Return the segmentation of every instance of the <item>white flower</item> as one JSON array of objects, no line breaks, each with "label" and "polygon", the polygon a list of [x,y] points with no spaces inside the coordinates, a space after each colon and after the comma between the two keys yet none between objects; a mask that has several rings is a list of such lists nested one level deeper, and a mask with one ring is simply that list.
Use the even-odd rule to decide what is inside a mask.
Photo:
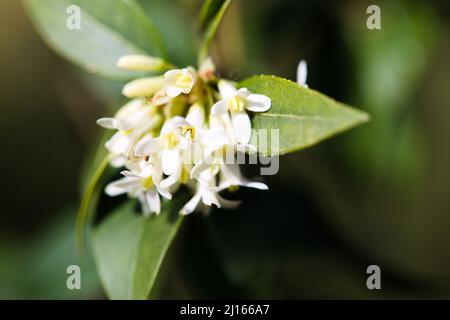
[{"label": "white flower", "polygon": [[167,71],[164,75],[165,89],[165,93],[168,97],[172,98],[177,96],[181,94],[186,94],[190,93],[196,81],[196,71],[191,67],[187,67],[189,68],[177,69]]},{"label": "white flower", "polygon": [[[222,99],[212,106],[211,113],[214,116],[226,116],[229,110],[231,117],[231,121],[234,132],[234,135],[238,143],[246,144],[250,141],[251,131],[251,124],[250,119],[246,111],[259,112],[264,112],[270,109],[271,105],[271,101],[270,98],[264,95],[256,94],[252,94],[248,89],[244,88],[237,90],[228,82],[222,80],[218,82],[218,86]],[[225,125],[228,122],[225,118]]]},{"label": "white flower", "polygon": [[202,204],[204,214],[208,212],[209,208],[213,203],[216,207],[220,208],[222,207],[232,209],[230,208],[235,208],[240,205],[240,201],[234,201],[228,200],[223,198],[219,193],[222,189],[218,188],[215,184],[216,178],[216,172],[211,168],[200,173],[200,178],[197,182],[196,189],[194,196],[190,199],[180,211],[180,214],[185,215],[192,213],[195,210]]},{"label": "white flower", "polygon": [[135,152],[135,156],[140,157],[156,153],[161,153],[162,167],[163,171],[168,177],[160,183],[164,188],[168,188],[177,184],[178,182],[187,183],[189,179],[192,165],[203,158],[204,153],[211,153],[225,144],[226,138],[222,131],[208,129],[204,129],[204,109],[201,105],[195,104],[190,108],[186,118],[178,116],[166,121],[158,138],[146,137],[141,140],[136,147]]},{"label": "white flower", "polygon": [[172,198],[171,194],[166,190],[160,186],[160,184],[162,177],[162,170],[160,165],[160,161],[156,156],[148,161],[142,160],[137,164],[134,165],[132,171],[123,171],[120,173],[126,177],[113,182],[107,185],[105,192],[110,196],[117,196],[126,193],[131,197],[134,197],[139,199],[146,215],[153,213],[159,214],[161,207],[159,194],[168,199]]},{"label": "white flower", "polygon": [[217,152],[210,155],[203,160],[199,162],[192,168],[191,173],[191,178],[201,181],[203,172],[213,169],[220,174],[220,181],[218,186],[215,190],[223,190],[235,186],[240,186],[259,189],[262,190],[267,190],[268,186],[263,183],[250,181],[242,176],[238,163],[226,163],[226,158],[223,152]]},{"label": "white flower", "polygon": [[[179,213],[186,215],[198,209],[207,209],[213,205],[217,207],[234,208],[241,202],[224,199],[219,192],[234,186],[243,186],[265,190],[269,188],[263,183],[249,181],[243,177],[237,164],[228,162],[231,158],[235,161],[236,152],[256,151],[256,147],[250,146],[251,124],[248,112],[264,112],[271,108],[271,98],[260,94],[254,94],[245,88],[237,89],[229,82],[222,80],[218,82],[219,93],[215,93],[213,86],[216,82],[215,67],[211,59],[207,58],[201,65],[198,73],[191,67],[167,71],[163,76],[142,78],[129,82],[123,89],[123,94],[134,99],[120,109],[114,117],[98,119],[97,123],[105,128],[117,130],[112,138],[104,144],[109,152],[112,166],[125,166],[120,179],[109,184],[104,191],[111,196],[125,194],[139,199],[145,214],[160,213],[161,209],[160,196],[170,199],[181,183],[195,190],[193,197],[185,205]],[[157,71],[168,67],[168,63],[161,59],[143,55],[128,55],[118,59],[118,67],[135,71]],[[205,112],[212,103],[210,115]],[[217,96],[222,100],[215,103]]]},{"label": "white flower", "polygon": [[218,189],[225,189],[234,186],[242,186],[250,188],[253,188],[261,190],[268,190],[268,186],[262,182],[258,182],[250,181],[242,176],[239,165],[237,164],[222,164],[220,172],[221,174],[221,178]]},{"label": "white flower", "polygon": [[189,176],[190,166],[192,159],[189,159],[194,148],[199,147],[199,133],[204,121],[204,115],[200,112],[194,116],[186,118],[178,116],[166,121],[161,130],[160,136],[156,138],[150,136],[142,139],[138,144],[134,152],[137,157],[159,153],[161,154],[162,166],[162,171],[169,177],[162,181],[162,185],[167,188],[173,186],[179,181],[188,182]]},{"label": "white flower", "polygon": [[305,60],[301,60],[298,65],[297,70],[297,82],[299,85],[307,88],[309,86],[306,84],[307,76],[307,64]]},{"label": "white flower", "polygon": [[117,65],[120,68],[135,71],[158,71],[162,69],[167,65],[165,61],[160,58],[153,57],[145,55],[125,55],[118,60]]},{"label": "white flower", "polygon": [[199,128],[195,126],[184,118],[180,117],[175,117],[166,122],[161,130],[160,144],[162,145],[161,157],[163,170],[164,174],[168,176],[162,183],[165,187],[170,187],[178,183],[180,180],[186,183],[189,179],[190,167],[192,163],[192,159],[190,157],[194,149],[199,147]]},{"label": "white flower", "polygon": [[131,149],[140,137],[157,125],[160,120],[160,118],[154,114],[156,110],[153,106],[140,99],[134,99],[122,107],[113,118],[101,118],[97,120],[97,123],[104,128],[118,130],[111,139],[106,142],[105,146],[111,154],[111,164],[115,167],[123,166]]}]

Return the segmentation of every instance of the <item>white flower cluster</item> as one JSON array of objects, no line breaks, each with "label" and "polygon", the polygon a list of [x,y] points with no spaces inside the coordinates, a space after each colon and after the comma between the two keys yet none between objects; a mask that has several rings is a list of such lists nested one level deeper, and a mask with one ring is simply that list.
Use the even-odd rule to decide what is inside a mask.
[{"label": "white flower cluster", "polygon": [[[232,83],[216,78],[214,65],[208,58],[197,71],[191,67],[167,71],[164,75],[137,79],[127,84],[123,89],[123,94],[132,100],[120,109],[113,118],[101,118],[96,122],[103,127],[117,131],[105,145],[109,152],[112,167],[126,167],[121,173],[124,177],[107,185],[105,192],[112,197],[127,193],[130,197],[139,198],[145,214],[160,213],[161,207],[160,196],[170,200],[181,184],[193,190],[194,195],[184,206],[179,213],[186,215],[197,209],[207,210],[213,204],[218,207],[232,208],[237,206],[239,202],[225,199],[219,194],[222,190],[235,186],[243,186],[266,190],[268,186],[259,182],[250,182],[242,176],[238,164],[226,161],[226,150],[236,150],[240,152],[255,148],[249,144],[251,133],[251,124],[248,112],[265,112],[271,107],[271,100],[266,96],[252,93],[244,88],[236,89]],[[118,63],[119,67],[137,71],[154,71],[164,66],[164,61],[152,57],[136,55],[122,57]]]}]

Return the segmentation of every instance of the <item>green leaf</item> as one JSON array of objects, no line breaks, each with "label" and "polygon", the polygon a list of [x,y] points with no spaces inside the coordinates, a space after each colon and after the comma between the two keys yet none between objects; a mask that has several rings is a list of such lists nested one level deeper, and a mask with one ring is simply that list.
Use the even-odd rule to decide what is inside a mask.
[{"label": "green leaf", "polygon": [[261,75],[248,78],[240,83],[240,87],[247,87],[251,92],[265,95],[271,98],[272,106],[267,112],[254,114],[252,121],[252,128],[256,130],[265,129],[269,130],[274,129],[279,129],[279,145],[270,140],[271,134],[268,130],[269,143],[258,145],[258,134],[253,133],[251,143],[258,147],[258,152],[266,156],[272,156],[291,152],[311,146],[325,139],[370,120],[368,114],[340,103],[316,91],[302,87],[292,81],[272,76]]},{"label": "green leaf", "polygon": [[[122,56],[128,54],[145,54],[166,58],[166,52],[157,29],[134,0],[97,1],[87,0],[24,0],[25,5],[34,23],[48,45],[67,59],[90,72],[110,78],[123,79],[135,77],[138,73],[121,70],[116,67],[117,60]],[[77,5],[80,9],[80,29],[71,29],[67,27],[68,19],[75,13],[67,8]]]},{"label": "green leaf", "polygon": [[140,4],[150,18],[158,27],[166,44],[170,59],[168,60],[179,67],[186,66],[195,65],[197,57],[198,51],[196,40],[197,40],[197,31],[194,26],[195,20],[191,13],[192,9],[192,3],[188,2],[180,1],[154,0],[150,1],[146,0],[139,0]]},{"label": "green leaf", "polygon": [[213,40],[216,33],[218,27],[224,15],[232,0],[207,0],[204,5],[201,11],[200,16],[200,26],[205,29],[202,41],[200,46],[199,57],[199,66],[204,60],[208,54],[209,48]]},{"label": "green leaf", "polygon": [[94,256],[99,272],[101,280],[108,296],[112,299],[147,299],[166,253],[180,226],[183,219],[178,213],[187,198],[182,193],[170,201],[163,201],[161,215],[148,217],[137,211],[136,201],[128,201],[117,209],[101,223],[99,227],[94,230],[92,239]]}]

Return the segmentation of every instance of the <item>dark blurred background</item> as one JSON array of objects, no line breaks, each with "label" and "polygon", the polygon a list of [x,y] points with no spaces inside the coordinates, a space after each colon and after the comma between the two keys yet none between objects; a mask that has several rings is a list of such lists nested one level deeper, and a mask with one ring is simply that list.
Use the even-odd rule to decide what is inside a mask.
[{"label": "dark blurred background", "polygon": [[[274,74],[295,80],[296,67],[300,58],[308,61],[308,83],[310,87],[371,114],[372,122],[309,149],[282,157],[278,176],[266,177],[271,190],[266,193],[243,190],[232,196],[245,200],[240,210],[226,212],[217,210],[208,218],[193,216],[185,223],[163,266],[153,297],[170,298],[450,298],[449,116],[450,98],[450,3],[446,1],[380,1],[382,30],[369,30],[366,25],[368,1],[235,0],[224,20],[213,48],[213,57],[222,76],[237,80],[253,74]],[[47,47],[32,26],[19,0],[2,0],[0,16],[0,134],[2,171],[0,241],[0,298],[104,298],[93,262],[88,256],[78,261],[74,251],[74,222],[80,195],[80,177],[91,154],[97,147],[102,131],[94,125],[97,118],[114,112],[124,100],[120,95],[121,83],[94,78],[61,59]],[[169,42],[173,60],[181,64],[195,63],[195,49],[189,37],[195,33],[195,20],[201,0],[140,0]],[[82,290],[66,290],[66,267],[71,264],[82,265]],[[370,291],[366,286],[366,267],[372,264],[380,265],[382,289]],[[247,168],[250,176],[258,174],[256,168]]]}]

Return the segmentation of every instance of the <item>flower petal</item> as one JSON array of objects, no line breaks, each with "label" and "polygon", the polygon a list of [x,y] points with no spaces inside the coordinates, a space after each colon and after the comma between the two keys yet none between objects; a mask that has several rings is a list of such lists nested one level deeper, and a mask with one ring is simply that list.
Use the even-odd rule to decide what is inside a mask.
[{"label": "flower petal", "polygon": [[213,204],[217,206],[219,208],[222,206],[216,196],[215,192],[209,190],[205,188],[202,192],[202,200],[205,205],[210,206]]},{"label": "flower petal", "polygon": [[244,98],[247,98],[251,93],[248,89],[244,87],[245,88],[241,88],[237,91],[237,95],[238,95]]},{"label": "flower petal", "polygon": [[181,167],[181,161],[180,153],[179,149],[164,149],[161,156],[162,165],[163,173],[167,175],[171,175],[177,171],[179,167]]},{"label": "flower petal", "polygon": [[108,129],[116,129],[115,125],[114,124],[115,118],[105,117],[97,120],[96,123],[102,127]]},{"label": "flower petal", "polygon": [[126,193],[130,191],[139,185],[139,179],[134,178],[130,177],[126,177],[112,182],[106,186],[105,191],[106,194],[112,197]]},{"label": "flower petal", "polygon": [[170,70],[165,73],[163,77],[165,82],[168,84],[175,84],[177,78],[183,74],[182,70],[176,69],[172,70]]},{"label": "flower petal", "polygon": [[253,188],[261,190],[268,190],[269,188],[266,184],[259,182],[247,182],[247,183],[242,186],[244,186],[249,188]]},{"label": "flower petal", "polygon": [[114,183],[111,183],[107,185],[105,189],[105,192],[108,196],[113,197],[127,193],[127,190],[122,188],[117,187]]},{"label": "flower petal", "polygon": [[194,194],[194,195],[184,206],[180,211],[180,214],[183,215],[187,215],[193,212],[197,207],[201,199],[201,194],[202,193],[198,192]]},{"label": "flower petal", "polygon": [[147,105],[144,99],[140,98],[136,98],[132,100],[131,100],[121,107],[117,112],[115,116],[116,119],[124,119],[137,112]]},{"label": "flower petal", "polygon": [[232,122],[236,138],[238,142],[242,144],[246,144],[250,141],[251,133],[251,124],[250,119],[247,113],[245,112],[235,112],[233,113],[232,114]]},{"label": "flower petal", "polygon": [[205,115],[204,108],[198,103],[196,103],[191,106],[186,117],[186,121],[193,126],[197,128],[202,128],[205,120]]},{"label": "flower petal", "polygon": [[243,201],[235,200],[229,200],[224,198],[218,194],[216,194],[216,196],[220,203],[222,207],[222,208],[229,209],[234,209],[238,207],[242,202]]},{"label": "flower petal", "polygon": [[111,157],[110,161],[110,165],[115,168],[118,168],[123,167],[127,160],[127,157],[123,155],[117,155],[112,157]]},{"label": "flower petal", "polygon": [[137,196],[141,204],[142,209],[144,216],[148,216],[152,213],[149,207],[149,205],[145,195],[146,194],[142,192],[137,195]]},{"label": "flower petal", "polygon": [[105,147],[112,153],[117,155],[119,154],[126,153],[129,143],[129,137],[121,132],[117,132],[105,143]]},{"label": "flower petal", "polygon": [[206,157],[194,165],[195,166],[191,169],[190,178],[193,179],[199,177],[200,173],[210,168],[211,165],[209,161],[211,161],[211,159],[210,157]]},{"label": "flower petal", "polygon": [[172,194],[168,191],[161,187],[160,186],[160,185],[155,183],[156,188],[159,194],[165,198],[169,200],[173,199],[172,198]]},{"label": "flower petal", "polygon": [[301,60],[298,65],[297,70],[297,83],[301,86],[307,87],[306,83],[307,77],[307,64],[305,60]]},{"label": "flower petal", "polygon": [[227,142],[227,137],[224,131],[220,130],[216,130],[212,129],[213,130],[204,130],[202,133],[202,144],[210,150],[208,151],[213,151],[218,149],[225,145]]},{"label": "flower petal", "polygon": [[122,119],[114,118],[109,118],[111,117],[107,118],[101,118],[96,121],[96,123],[104,128],[109,129],[115,129],[125,131],[131,129],[132,129],[132,125],[128,122]]},{"label": "flower petal", "polygon": [[248,104],[246,109],[253,112],[264,112],[270,109],[271,105],[271,99],[268,97],[264,95],[258,94],[250,94],[247,98]]},{"label": "flower petal", "polygon": [[145,192],[145,197],[149,208],[151,212],[153,212],[157,214],[159,214],[161,210],[161,205],[159,195],[157,191],[154,189],[148,190],[150,191]]},{"label": "flower petal", "polygon": [[171,132],[180,126],[189,125],[185,119],[183,117],[179,116],[176,116],[165,122],[161,130],[161,135],[164,135]]},{"label": "flower petal", "polygon": [[179,166],[178,170],[177,170],[171,175],[162,181],[161,182],[160,184],[161,188],[166,189],[167,189],[179,182],[181,176],[182,170],[181,166]]},{"label": "flower petal", "polygon": [[135,156],[140,157],[147,155],[153,154],[154,153],[159,149],[160,145],[160,139],[158,138],[153,138],[152,136],[148,135],[139,141],[134,151]]},{"label": "flower petal", "polygon": [[223,99],[226,99],[231,97],[235,95],[237,91],[233,85],[229,82],[224,80],[220,80],[218,83],[218,88],[221,95]]},{"label": "flower petal", "polygon": [[220,116],[224,114],[228,111],[228,106],[226,100],[220,100],[213,105],[211,109],[211,114],[214,116]]},{"label": "flower petal", "polygon": [[176,97],[182,93],[183,91],[183,89],[181,87],[173,85],[169,85],[168,83],[165,88],[165,92],[167,96],[172,98]]}]

